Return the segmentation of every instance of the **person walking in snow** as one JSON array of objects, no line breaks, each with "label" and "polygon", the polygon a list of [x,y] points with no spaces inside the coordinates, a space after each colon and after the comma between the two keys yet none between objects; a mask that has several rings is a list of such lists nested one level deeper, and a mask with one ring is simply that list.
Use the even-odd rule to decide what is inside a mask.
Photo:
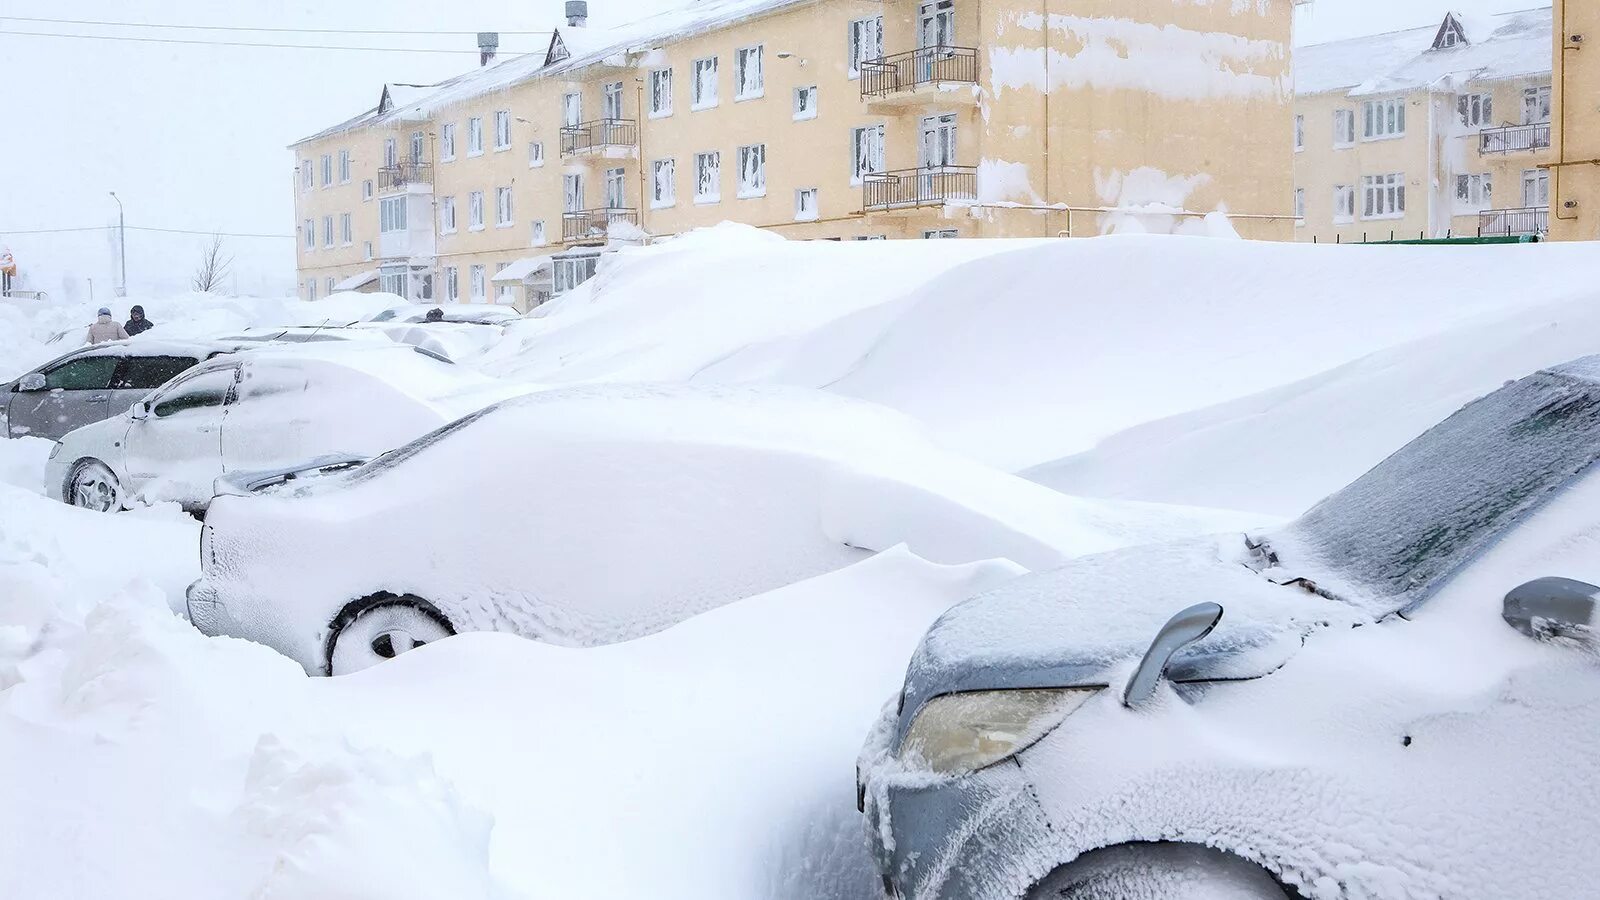
[{"label": "person walking in snow", "polygon": [[118,340],[126,340],[129,336],[124,327],[113,319],[109,308],[103,307],[98,310],[97,320],[88,327],[88,344],[93,345]]},{"label": "person walking in snow", "polygon": [[147,319],[142,305],[133,305],[130,310],[130,316],[124,327],[126,334],[132,336],[140,334],[154,327],[154,323]]}]

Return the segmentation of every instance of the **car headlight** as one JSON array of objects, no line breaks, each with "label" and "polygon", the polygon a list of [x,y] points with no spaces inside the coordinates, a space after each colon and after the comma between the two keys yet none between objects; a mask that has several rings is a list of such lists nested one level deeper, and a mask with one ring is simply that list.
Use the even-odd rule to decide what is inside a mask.
[{"label": "car headlight", "polygon": [[998,763],[1031,746],[1102,688],[1085,688],[1023,689],[957,693],[937,697],[925,704],[912,723],[897,755],[902,762],[941,774],[963,774]]}]

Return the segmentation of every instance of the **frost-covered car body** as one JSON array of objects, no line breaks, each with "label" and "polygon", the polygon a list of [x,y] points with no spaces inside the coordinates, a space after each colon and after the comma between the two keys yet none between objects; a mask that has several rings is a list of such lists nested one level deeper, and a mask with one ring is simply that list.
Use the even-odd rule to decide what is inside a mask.
[{"label": "frost-covered car body", "polygon": [[166,382],[121,414],[63,435],[47,464],[46,491],[65,502],[89,506],[74,495],[74,476],[93,463],[104,467],[115,510],[135,500],[176,501],[191,509],[204,508],[214,494],[215,481],[223,475],[269,469],[328,455],[367,460],[517,390],[412,349],[388,343],[359,341],[289,345],[266,344],[215,358]]},{"label": "frost-covered car body", "polygon": [[341,341],[380,340],[382,335],[366,329],[338,326],[303,326],[269,327],[251,327],[241,332],[222,338],[227,341],[253,344],[267,342],[294,343],[312,343]]},{"label": "frost-covered car body", "polygon": [[[1580,579],[1589,611],[1568,632],[1593,638],[1600,562],[1600,357],[1591,357],[1524,378],[1470,404],[1286,526],[1254,537],[1235,535],[1092,555],[962,602],[935,623],[911,658],[903,693],[885,711],[861,754],[857,787],[887,891],[919,900],[1192,896],[1171,887],[1243,878],[1229,898],[1488,898],[1582,896],[1600,882],[1600,661],[1583,640],[1535,640],[1510,626],[1508,594],[1537,578]],[[1124,702],[1124,687],[1169,616],[1209,601],[1225,609],[1214,631],[1177,652],[1149,703]]]},{"label": "frost-covered car body", "polygon": [[6,438],[29,436],[58,440],[71,430],[121,414],[152,390],[203,361],[241,346],[237,341],[181,341],[144,338],[136,341],[119,341],[76,349],[33,369],[0,386],[0,418]]},{"label": "frost-covered car body", "polygon": [[314,673],[329,672],[340,620],[373,597],[410,598],[447,622],[450,631],[496,630],[569,646],[611,643],[658,631],[699,612],[847,565],[871,551],[903,543],[925,558],[954,564],[1004,556],[1028,566],[1052,567],[1068,556],[1058,545],[1073,542],[1049,495],[1026,482],[934,448],[910,420],[871,405],[811,391],[753,388],[596,386],[542,392],[511,400],[455,423],[357,469],[300,482],[260,496],[220,496],[209,509],[202,552],[203,578],[190,590],[190,617],[203,632],[248,638],[272,646]]}]

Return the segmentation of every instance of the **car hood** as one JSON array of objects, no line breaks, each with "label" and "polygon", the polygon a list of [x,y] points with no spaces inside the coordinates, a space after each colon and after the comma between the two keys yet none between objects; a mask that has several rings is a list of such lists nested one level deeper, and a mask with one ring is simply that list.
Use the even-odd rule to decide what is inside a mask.
[{"label": "car hood", "polygon": [[910,661],[898,728],[902,736],[920,707],[935,696],[962,691],[1101,685],[1125,678],[1163,625],[1177,611],[1203,601],[1217,602],[1225,609],[1222,620],[1209,636],[1179,651],[1167,672],[1176,681],[1228,680],[1261,677],[1284,664],[1314,628],[1362,624],[1372,619],[1351,605],[1326,598],[1297,585],[1279,585],[1257,573],[1245,535],[1233,534],[1163,545],[1138,547],[1080,558],[1056,570],[1023,577],[954,606],[931,627]]}]

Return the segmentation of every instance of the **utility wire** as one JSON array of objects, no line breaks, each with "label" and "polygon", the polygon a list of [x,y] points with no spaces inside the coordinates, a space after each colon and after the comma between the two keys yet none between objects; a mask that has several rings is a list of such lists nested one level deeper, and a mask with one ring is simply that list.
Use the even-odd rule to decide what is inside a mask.
[{"label": "utility wire", "polygon": [[294,239],[295,235],[254,233],[238,233],[203,230],[176,229],[131,225],[123,226],[109,225],[66,228],[22,230],[0,229],[0,235],[26,235],[83,232],[102,230],[114,230],[122,226],[127,230],[204,236],[219,235],[229,237],[252,238]]},{"label": "utility wire", "polygon": [[219,41],[168,38],[155,38],[101,35],[68,34],[60,33],[0,30],[0,35],[24,36],[130,42],[239,47],[348,51],[415,53],[467,54],[477,55],[480,51],[476,49],[410,48],[314,45],[308,44]]},{"label": "utility wire", "polygon": [[[474,36],[479,33],[471,31],[393,30],[229,26],[183,24],[160,24],[154,23],[64,19],[0,15],[0,20],[67,25],[169,29],[184,30],[283,33],[327,34]],[[501,31],[496,33],[503,35],[543,35],[553,33],[548,30],[533,31]]]}]

